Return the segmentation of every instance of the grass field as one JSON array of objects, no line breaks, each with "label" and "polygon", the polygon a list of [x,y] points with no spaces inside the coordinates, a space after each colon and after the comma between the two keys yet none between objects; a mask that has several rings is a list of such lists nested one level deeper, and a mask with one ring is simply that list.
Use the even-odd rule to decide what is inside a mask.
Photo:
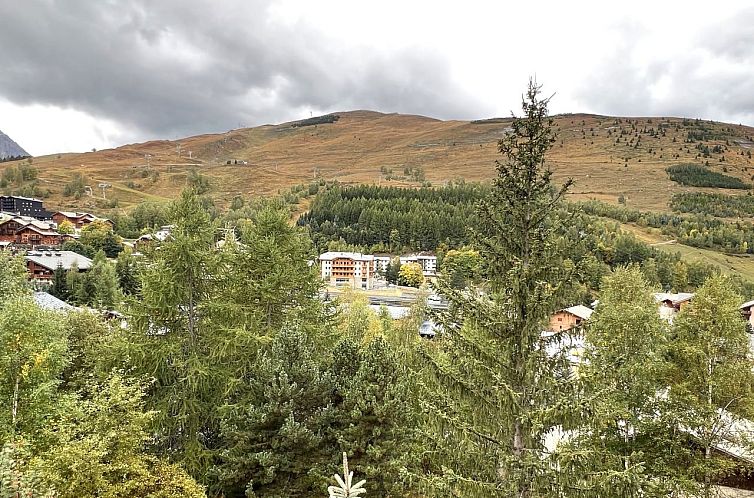
[{"label": "grass field", "polygon": [[660,250],[672,253],[679,253],[684,260],[691,262],[700,262],[716,266],[724,273],[732,275],[739,275],[747,280],[754,281],[754,255],[738,254],[728,254],[706,249],[696,248],[675,242],[662,235],[659,229],[640,227],[630,224],[621,224],[622,229],[633,233],[636,237]]},{"label": "grass field", "polygon": [[[417,187],[422,183],[404,178],[404,168],[421,168],[427,181],[435,185],[462,178],[468,181],[488,180],[494,175],[494,161],[499,158],[497,142],[508,128],[509,119],[477,121],[442,121],[420,116],[354,111],[339,113],[337,123],[295,127],[289,123],[228,131],[171,141],[154,141],[83,154],[57,154],[32,159],[39,172],[39,187],[51,191],[47,203],[53,208],[95,209],[103,203],[87,196],[77,200],[61,195],[74,173],[83,173],[95,192],[100,183],[112,184],[106,195],[125,209],[143,200],[173,199],[185,185],[190,170],[196,170],[211,180],[210,194],[223,207],[236,195],[249,196],[269,195],[318,178],[349,183],[374,183]],[[665,211],[671,194],[683,191],[731,191],[680,186],[669,180],[664,168],[672,164],[709,162],[709,168],[750,182],[754,169],[754,161],[746,155],[753,147],[754,127],[671,118],[617,118],[589,115],[563,115],[553,118],[559,136],[548,158],[557,182],[571,176],[576,181],[570,196],[580,199],[595,199],[615,203],[621,194],[630,208]],[[703,158],[695,143],[684,143],[690,133],[704,133],[704,146],[720,145],[724,152]],[[14,163],[2,163],[1,169]]]}]

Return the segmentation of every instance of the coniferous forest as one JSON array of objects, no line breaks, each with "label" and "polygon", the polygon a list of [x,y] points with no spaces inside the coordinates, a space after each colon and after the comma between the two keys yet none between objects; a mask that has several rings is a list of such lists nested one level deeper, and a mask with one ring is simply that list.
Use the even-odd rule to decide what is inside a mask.
[{"label": "coniferous forest", "polygon": [[[78,305],[106,303],[123,313],[108,321],[88,310],[44,311],[34,304],[22,260],[0,250],[0,490],[7,497],[325,497],[346,453],[355,481],[363,480],[368,497],[712,497],[720,485],[746,482],[754,466],[721,450],[732,445],[752,452],[751,443],[735,431],[754,417],[754,377],[748,334],[738,306],[752,290],[749,283],[722,275],[715,269],[653,248],[620,229],[617,221],[640,222],[700,238],[700,244],[732,245],[751,228],[742,225],[720,240],[711,218],[643,213],[594,203],[575,204],[564,201],[572,182],[554,183],[546,159],[556,137],[541,88],[532,81],[524,94],[521,113],[500,142],[495,180],[489,185],[455,184],[440,188],[408,189],[330,185],[316,191],[309,210],[294,225],[282,201],[239,202],[229,212],[219,213],[193,188],[167,206],[144,206],[116,222],[116,231],[171,224],[170,238],[142,248],[142,256],[119,254],[117,266],[106,267],[109,236],[88,235],[97,250],[98,279],[67,282],[61,273],[56,284]],[[444,270],[432,288],[449,306],[431,312],[420,299],[405,319],[393,321],[386,309],[372,312],[364,295],[347,293],[335,303],[320,298],[321,277],[309,261],[326,249],[437,251]],[[600,299],[590,320],[575,333],[543,334],[551,315],[567,306],[590,303]],[[659,317],[653,291],[697,292],[671,323]],[[417,328],[429,317],[439,326],[433,340],[420,339]]]}]

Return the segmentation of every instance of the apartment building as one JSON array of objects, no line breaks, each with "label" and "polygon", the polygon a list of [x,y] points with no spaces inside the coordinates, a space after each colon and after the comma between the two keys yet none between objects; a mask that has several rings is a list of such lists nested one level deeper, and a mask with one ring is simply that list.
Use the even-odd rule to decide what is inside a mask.
[{"label": "apartment building", "polygon": [[374,256],[351,252],[327,252],[319,255],[319,261],[322,279],[331,285],[340,286],[349,286],[354,288],[367,290],[372,288],[376,268]]},{"label": "apartment building", "polygon": [[43,201],[39,199],[18,196],[0,195],[0,211],[12,213],[22,216],[29,216],[38,219],[48,219],[51,214],[43,208]]},{"label": "apartment building", "polygon": [[435,276],[437,273],[437,256],[427,253],[421,253],[404,256],[400,256],[400,261],[401,265],[412,263],[418,263],[422,268],[423,273],[425,277],[430,276]]}]

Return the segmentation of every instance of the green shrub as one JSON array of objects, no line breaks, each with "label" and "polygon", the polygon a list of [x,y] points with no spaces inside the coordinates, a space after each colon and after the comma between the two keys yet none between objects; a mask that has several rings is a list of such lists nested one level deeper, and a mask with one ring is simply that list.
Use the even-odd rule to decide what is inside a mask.
[{"label": "green shrub", "polygon": [[681,164],[665,168],[671,180],[682,185],[700,187],[708,187],[738,189],[746,189],[751,188],[751,185],[745,183],[737,178],[710,170],[702,166],[691,164]]}]

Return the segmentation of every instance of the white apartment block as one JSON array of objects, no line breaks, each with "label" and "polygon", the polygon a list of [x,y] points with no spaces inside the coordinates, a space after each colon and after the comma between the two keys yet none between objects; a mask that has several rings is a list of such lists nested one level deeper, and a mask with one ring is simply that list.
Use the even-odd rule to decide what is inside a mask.
[{"label": "white apartment block", "polygon": [[368,290],[372,288],[372,283],[376,269],[375,260],[374,256],[351,252],[326,252],[319,256],[320,269],[322,278],[331,285],[340,286],[347,285],[355,288]]},{"label": "white apartment block", "polygon": [[374,256],[376,271],[385,272],[392,259],[391,255],[376,255]]},{"label": "white apartment block", "polygon": [[421,265],[424,276],[433,276],[437,274],[437,256],[421,253],[399,257],[401,265],[409,263],[416,263]]}]

